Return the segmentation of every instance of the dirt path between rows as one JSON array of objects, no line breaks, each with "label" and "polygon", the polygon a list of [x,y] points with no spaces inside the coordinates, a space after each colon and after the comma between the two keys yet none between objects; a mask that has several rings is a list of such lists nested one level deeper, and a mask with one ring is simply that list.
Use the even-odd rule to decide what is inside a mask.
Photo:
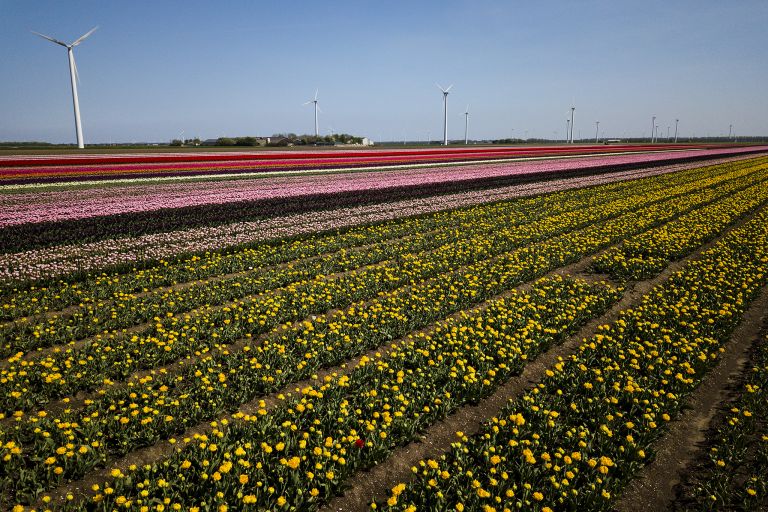
[{"label": "dirt path between rows", "polygon": [[609,324],[617,319],[620,312],[639,303],[642,297],[690,261],[697,258],[704,252],[715,245],[720,239],[749,221],[756,214],[757,210],[735,223],[720,235],[681,260],[671,263],[661,274],[649,280],[632,283],[621,300],[601,316],[592,320],[564,342],[529,362],[521,374],[511,379],[494,393],[476,405],[462,407],[440,422],[433,425],[420,436],[420,440],[395,449],[385,461],[368,470],[360,470],[348,480],[354,484],[343,495],[333,498],[320,512],[331,512],[367,510],[373,500],[385,498],[393,487],[399,483],[411,481],[413,476],[411,468],[422,459],[437,458],[450,449],[451,443],[455,442],[455,432],[461,431],[470,436],[478,432],[484,422],[499,413],[509,400],[517,398],[543,377],[545,371],[559,360],[576,351],[584,338],[592,338],[600,325]]},{"label": "dirt path between rows", "polygon": [[672,422],[668,433],[657,443],[655,460],[642,468],[625,489],[616,505],[617,512],[645,512],[666,511],[675,498],[675,488],[686,470],[696,459],[710,424],[718,410],[728,397],[732,381],[740,375],[749,359],[749,352],[753,344],[760,341],[760,335],[768,314],[768,286],[764,286],[760,295],[745,313],[742,321],[733,334],[719,363],[707,376],[686,402],[686,409],[679,418]]}]

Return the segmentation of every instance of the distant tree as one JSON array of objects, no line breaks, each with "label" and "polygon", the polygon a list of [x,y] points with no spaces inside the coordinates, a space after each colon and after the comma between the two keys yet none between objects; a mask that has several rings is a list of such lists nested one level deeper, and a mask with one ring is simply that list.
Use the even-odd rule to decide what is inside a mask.
[{"label": "distant tree", "polygon": [[239,137],[235,139],[235,146],[255,146],[259,144],[257,137],[247,136],[245,137]]},{"label": "distant tree", "polygon": [[170,142],[170,146],[175,146],[179,147],[183,145],[183,141],[179,139],[174,139]]},{"label": "distant tree", "polygon": [[231,146],[235,145],[235,140],[231,138],[225,137],[221,137],[217,139],[216,144],[218,146]]}]

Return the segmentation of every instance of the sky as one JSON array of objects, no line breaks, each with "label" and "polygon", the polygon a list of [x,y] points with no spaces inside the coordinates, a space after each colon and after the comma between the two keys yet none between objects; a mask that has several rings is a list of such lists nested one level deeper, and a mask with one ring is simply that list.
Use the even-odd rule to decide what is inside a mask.
[{"label": "sky", "polygon": [[521,137],[563,138],[571,104],[575,105],[575,137],[594,137],[598,119],[602,138],[649,136],[654,114],[663,137],[679,117],[680,137],[727,135],[731,123],[737,135],[768,135],[768,30],[768,3],[764,0],[715,1],[711,0],[653,0],[626,2],[613,0],[523,1],[277,1],[0,0],[0,44],[4,50],[0,67],[0,141],[75,142],[75,130],[66,50],[29,33],[31,29],[70,42],[98,24],[99,29],[74,51],[80,77],[79,96],[86,144],[252,135],[267,136],[280,132],[311,133],[315,130],[312,105],[302,105],[319,89],[320,134],[347,132],[380,141],[442,139],[443,96],[434,84],[453,85],[448,98],[449,138],[464,138],[464,112],[468,104],[470,139]]}]

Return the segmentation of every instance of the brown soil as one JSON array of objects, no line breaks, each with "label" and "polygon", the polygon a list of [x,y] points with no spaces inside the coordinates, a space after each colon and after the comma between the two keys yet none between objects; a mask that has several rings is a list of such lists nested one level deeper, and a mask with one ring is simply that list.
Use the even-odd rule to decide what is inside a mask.
[{"label": "brown soil", "polygon": [[749,359],[749,352],[754,342],[759,340],[760,333],[768,315],[768,287],[764,287],[761,294],[745,313],[742,322],[733,334],[719,363],[705,378],[686,403],[690,408],[671,424],[669,431],[656,446],[657,451],[655,460],[643,468],[625,489],[616,507],[618,512],[648,512],[668,510],[669,506],[675,498],[675,486],[680,482],[681,476],[697,459],[707,431],[718,409],[730,394],[732,381],[740,375]]}]

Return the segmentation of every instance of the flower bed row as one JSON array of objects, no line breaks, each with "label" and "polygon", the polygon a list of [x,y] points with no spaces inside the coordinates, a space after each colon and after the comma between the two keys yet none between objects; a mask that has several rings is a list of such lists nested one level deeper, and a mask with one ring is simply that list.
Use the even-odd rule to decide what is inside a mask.
[{"label": "flower bed row", "polygon": [[647,294],[639,307],[625,311],[618,320],[581,345],[579,352],[552,367],[545,378],[522,397],[511,402],[474,437],[459,436],[451,451],[438,459],[422,461],[414,468],[415,482],[395,486],[386,502],[376,504],[376,508],[390,510],[609,510],[629,478],[653,455],[653,442],[665,433],[664,424],[678,414],[688,396],[713,366],[746,308],[768,282],[768,213],[764,209],[757,217],[725,237],[717,245]]},{"label": "flower bed row", "polygon": [[[105,389],[101,395],[80,408],[52,416],[44,413],[25,418],[23,414],[2,435],[2,443],[14,442],[23,447],[28,456],[13,460],[22,466],[7,465],[9,473],[27,475],[24,479],[16,479],[17,493],[48,488],[68,478],[76,478],[103,461],[136,448],[150,445],[201,421],[236,408],[241,404],[282,388],[286,384],[311,376],[317,369],[338,364],[347,359],[532,278],[579,259],[631,234],[655,225],[659,219],[674,215],[682,206],[697,204],[688,195],[666,201],[554,239],[536,243],[493,259],[482,260],[455,273],[447,273],[432,281],[381,295],[376,300],[355,304],[328,317],[321,317],[294,327],[288,331],[277,330],[260,344],[249,344],[234,353],[225,352],[206,357],[172,374],[156,374],[132,383],[126,388]],[[59,472],[43,462],[70,444],[87,444],[94,439],[99,439],[98,445],[81,454],[77,452]],[[244,323],[243,330],[254,324]]]},{"label": "flower bed row", "polygon": [[[322,276],[307,282],[299,282],[250,298],[245,298],[228,307],[203,307],[193,316],[163,315],[170,318],[158,318],[142,332],[125,335],[118,332],[94,341],[82,348],[55,353],[36,360],[18,360],[11,357],[10,364],[0,371],[0,376],[8,385],[0,400],[2,414],[38,407],[49,400],[126,378],[136,371],[167,364],[192,353],[205,353],[211,348],[229,344],[245,336],[259,336],[283,323],[335,308],[345,307],[356,300],[366,300],[383,291],[406,287],[396,293],[409,293],[409,284],[456,271],[460,266],[501,256],[508,257],[507,252],[533,242],[586,226],[592,231],[602,228],[603,224],[625,226],[625,218],[646,218],[633,229],[642,229],[746,186],[754,176],[748,176],[742,180],[736,179],[716,187],[702,189],[633,211],[637,206],[680,191],[666,189],[655,194],[638,194],[604,204],[601,209],[579,210],[544,218],[531,224],[508,225],[503,217],[492,219],[482,230],[479,222],[472,237],[456,239],[436,250],[407,254],[381,264],[361,268],[331,279]],[[516,260],[532,248],[527,247],[513,253]],[[617,216],[619,221],[605,223],[605,219]]]},{"label": "flower bed row", "polygon": [[[702,163],[687,163],[643,169],[514,185],[487,190],[463,192],[389,203],[342,208],[329,211],[290,215],[261,221],[229,223],[222,226],[120,238],[97,242],[58,246],[18,253],[0,255],[0,281],[13,281],[23,284],[32,280],[47,280],[69,274],[66,281],[90,279],[93,269],[108,269],[111,275],[116,270],[123,273],[136,267],[147,268],[164,259],[183,259],[189,254],[206,259],[210,250],[218,254],[246,244],[251,246],[265,240],[301,235],[302,239],[321,231],[344,229],[360,223],[379,223],[408,216],[431,213],[449,209],[579,187],[587,187],[645,176],[651,176],[700,167]],[[750,157],[716,159],[710,163],[716,165],[728,163],[733,166],[748,165]]]},{"label": "flower bed row", "polygon": [[714,420],[716,427],[708,433],[705,445],[708,449],[703,461],[688,471],[675,506],[675,510],[702,511],[733,510],[759,510],[768,497],[768,404],[765,393],[768,388],[768,336],[763,336],[754,348],[736,396]]},{"label": "flower bed row", "polygon": [[[93,241],[128,233],[133,235],[221,224],[236,218],[245,220],[401,199],[496,186],[546,178],[610,172],[618,170],[713,158],[741,152],[733,149],[735,153],[703,152],[686,156],[677,154],[610,157],[605,161],[548,163],[546,168],[534,169],[487,165],[469,166],[460,170],[430,170],[426,172],[399,171],[393,174],[378,172],[366,179],[359,178],[360,173],[337,175],[342,182],[336,183],[327,176],[313,177],[316,182],[306,183],[307,178],[276,188],[272,180],[259,180],[248,200],[222,201],[199,205],[187,205],[188,199],[176,205],[171,197],[165,197],[163,203],[174,207],[157,210],[125,211],[122,203],[133,204],[120,198],[114,211],[107,209],[109,204],[105,197],[77,205],[77,212],[93,212],[94,216],[74,218],[55,213],[55,204],[40,205],[36,216],[24,216],[19,209],[24,200],[19,196],[20,205],[11,205],[7,216],[24,222],[0,227],[0,252],[9,252],[27,250],[74,241]],[[157,186],[152,196],[164,196]],[[69,205],[70,201],[62,200],[61,204]],[[144,204],[143,199],[134,203]],[[25,194],[14,194],[10,198]]]},{"label": "flower bed row", "polygon": [[[668,145],[625,145],[613,146],[595,145],[587,146],[505,147],[501,146],[489,147],[467,147],[383,150],[367,148],[362,150],[328,151],[320,150],[282,151],[202,152],[173,153],[58,155],[0,155],[0,168],[8,169],[8,172],[39,169],[45,172],[68,168],[77,170],[77,166],[88,166],[93,171],[104,169],[108,170],[110,166],[141,164],[149,169],[166,169],[165,165],[174,165],[180,163],[201,163],[222,162],[226,163],[245,162],[252,166],[258,166],[257,162],[265,163],[295,160],[325,160],[329,161],[355,159],[360,160],[391,157],[401,158],[426,156],[431,157],[454,157],[458,159],[471,156],[485,157],[550,155],[555,154],[587,154],[623,151],[627,152],[636,151],[670,150]],[[695,144],[678,144],[674,149],[709,149],[711,146]],[[55,165],[56,169],[44,169]]]},{"label": "flower bed row", "polygon": [[763,180],[756,185],[740,191],[710,207],[690,212],[671,222],[626,241],[619,246],[609,249],[595,260],[593,267],[596,271],[610,274],[613,278],[635,280],[646,279],[660,272],[669,262],[686,254],[692,249],[711,239],[725,227],[733,223],[744,215],[758,208],[768,200],[768,173],[764,173]]},{"label": "flower bed row", "polygon": [[[493,301],[486,309],[440,323],[432,333],[408,337],[388,354],[365,358],[347,375],[328,376],[319,388],[307,387],[271,412],[263,410],[253,416],[235,414],[230,427],[187,440],[185,447],[169,459],[126,473],[116,472],[117,479],[87,502],[76,505],[81,508],[154,506],[169,497],[170,505],[184,509],[217,510],[223,505],[235,508],[274,509],[294,507],[310,510],[337,491],[344,480],[359,469],[378,463],[395,447],[412,439],[416,433],[462,405],[482,398],[524,367],[526,362],[559,341],[589,319],[599,314],[620,295],[608,287],[558,277],[537,282],[529,294],[515,293],[508,298]],[[138,488],[132,484],[147,481]]]}]

